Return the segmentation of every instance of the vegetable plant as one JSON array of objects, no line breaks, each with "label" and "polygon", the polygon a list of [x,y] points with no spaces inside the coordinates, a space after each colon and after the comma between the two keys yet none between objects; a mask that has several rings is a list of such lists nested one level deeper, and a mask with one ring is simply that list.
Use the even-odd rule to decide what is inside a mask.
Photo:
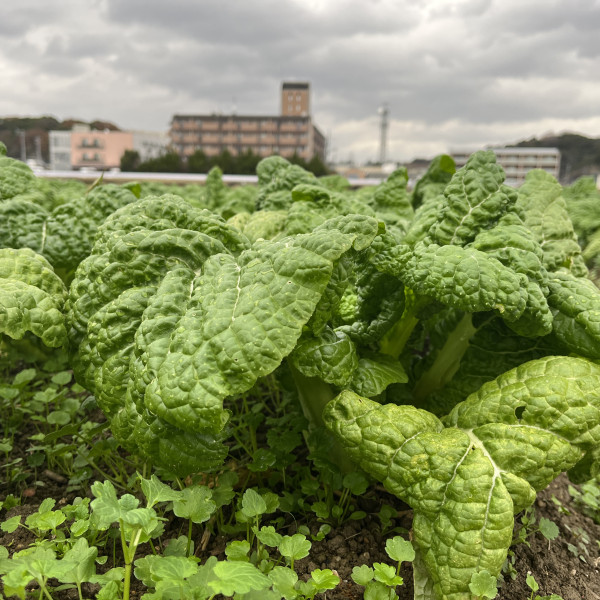
[{"label": "vegetable plant", "polygon": [[[302,435],[325,486],[299,483],[316,496],[313,503],[283,493],[280,502],[311,509],[321,520],[363,516],[352,501],[375,479],[413,508],[415,595],[419,600],[468,600],[493,593],[488,581],[499,574],[512,539],[515,514],[531,506],[537,493],[565,469],[576,482],[600,473],[600,437],[600,292],[589,277],[561,186],[544,171],[533,171],[519,191],[508,187],[492,152],[479,152],[458,172],[449,156],[436,159],[411,194],[406,171],[399,169],[377,189],[353,193],[337,182],[322,181],[277,156],[258,164],[258,192],[235,199],[228,196],[216,170],[205,193],[185,199],[172,194],[146,195],[136,201],[129,191],[104,189],[106,207],[88,229],[86,250],[63,263],[50,257],[54,243],[72,254],[58,230],[58,215],[77,216],[84,202],[71,201],[36,220],[42,227],[19,235],[23,173],[8,163],[1,207],[11,219],[12,248],[0,250],[0,333],[29,342],[37,336],[46,345],[66,349],[78,383],[94,394],[116,440],[172,480],[220,471],[232,447],[245,449],[248,474],[262,484],[276,469],[281,483]],[[148,557],[135,562],[136,547],[161,529],[153,501],[142,509],[133,495],[118,498],[107,482],[94,485],[93,512],[105,527],[118,521],[125,561],[123,583],[126,592],[134,564],[157,599],[199,588],[198,597],[267,591],[310,598],[333,583],[329,573],[315,572],[312,583],[294,581],[283,565],[272,566],[266,547],[276,547],[291,567],[310,543],[300,532],[280,539],[260,522],[270,502],[252,487],[245,491],[234,523],[223,523],[217,491],[189,486],[169,500],[176,515],[187,520],[188,537],[172,547],[176,560]],[[247,540],[230,546],[228,561],[197,564],[192,555],[192,529],[203,523],[246,532]],[[373,570],[372,594],[388,593],[399,575],[382,566]],[[288,407],[296,425],[268,416]],[[177,585],[169,574],[175,568],[187,573]],[[263,433],[269,424],[284,435]]]}]

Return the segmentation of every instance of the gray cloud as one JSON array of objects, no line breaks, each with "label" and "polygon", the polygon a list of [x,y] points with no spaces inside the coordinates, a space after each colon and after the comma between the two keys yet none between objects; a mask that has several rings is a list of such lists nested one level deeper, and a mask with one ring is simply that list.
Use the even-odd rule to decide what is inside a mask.
[{"label": "gray cloud", "polygon": [[201,2],[144,0],[67,0],[51,7],[40,0],[10,0],[0,8],[0,69],[3,74],[0,115],[26,109],[35,115],[54,111],[55,115],[110,119],[127,128],[162,129],[175,112],[228,112],[234,109],[240,114],[271,114],[279,110],[279,86],[285,78],[311,81],[313,114],[319,127],[357,159],[375,158],[377,144],[377,108],[386,101],[391,110],[390,147],[403,159],[438,145],[479,144],[486,135],[491,142],[542,134],[549,128],[592,128],[581,133],[600,136],[600,39],[600,1],[513,0],[397,1],[331,0],[259,0],[243,3],[233,0],[205,0]]}]

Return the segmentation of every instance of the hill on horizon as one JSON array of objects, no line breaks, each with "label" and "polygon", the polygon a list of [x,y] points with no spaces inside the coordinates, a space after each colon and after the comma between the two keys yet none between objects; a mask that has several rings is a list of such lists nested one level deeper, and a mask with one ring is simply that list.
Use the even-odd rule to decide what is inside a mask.
[{"label": "hill on horizon", "polygon": [[557,135],[547,135],[538,139],[534,137],[517,143],[510,146],[523,147],[549,147],[558,148],[561,153],[561,161],[559,178],[562,184],[569,184],[583,176],[598,176],[600,172],[600,138],[591,138],[575,133],[564,133]]}]

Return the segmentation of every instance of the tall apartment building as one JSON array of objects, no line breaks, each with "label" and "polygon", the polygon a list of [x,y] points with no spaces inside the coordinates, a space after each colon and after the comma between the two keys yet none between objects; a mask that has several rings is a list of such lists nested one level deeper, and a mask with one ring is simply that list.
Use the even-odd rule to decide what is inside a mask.
[{"label": "tall apartment building", "polygon": [[325,161],[325,137],[313,123],[310,114],[310,91],[308,83],[297,83],[283,82],[281,92],[281,114],[277,116],[235,115],[173,115],[170,132],[171,147],[185,159],[199,149],[209,156],[214,156],[226,149],[235,157],[249,150],[255,154],[264,157],[276,154],[289,158],[295,154],[308,161],[315,155]]},{"label": "tall apartment building", "polygon": [[[495,153],[497,161],[505,171],[506,176],[505,183],[516,188],[523,183],[528,172],[534,169],[543,169],[558,179],[559,178],[561,154],[557,148],[531,147],[515,147],[497,148],[489,148]],[[455,161],[457,169],[463,167],[471,153],[463,152],[451,152]]]}]

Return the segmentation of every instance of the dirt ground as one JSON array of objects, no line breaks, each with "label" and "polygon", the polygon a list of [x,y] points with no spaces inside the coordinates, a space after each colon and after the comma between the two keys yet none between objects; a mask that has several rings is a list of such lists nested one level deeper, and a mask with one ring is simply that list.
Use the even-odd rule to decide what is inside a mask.
[{"label": "dirt ground", "polygon": [[[513,580],[507,573],[498,596],[498,600],[528,600],[532,592],[525,583],[526,574],[531,571],[540,587],[538,595],[558,594],[565,600],[600,600],[600,526],[576,510],[568,490],[569,480],[563,474],[538,496],[536,503],[536,518],[545,517],[555,522],[561,531],[559,537],[550,542],[537,533],[528,538],[529,543],[513,547],[516,576]],[[354,566],[376,562],[390,562],[384,551],[385,538],[380,534],[377,518],[367,517],[364,521],[349,522],[331,531],[323,541],[313,543],[309,557],[295,563],[301,577],[316,568],[329,568],[335,570],[342,580],[335,590],[327,592],[327,600],[360,600],[363,596],[363,589],[352,581],[350,574]],[[60,481],[46,477],[47,486],[30,497],[24,497],[25,504],[11,510],[2,520],[17,514],[28,515],[35,511],[43,498],[50,496],[56,498],[59,505],[71,500]],[[14,533],[0,535],[0,543],[15,551],[26,547],[33,539],[31,534],[22,527]],[[401,600],[409,600],[413,598],[412,570],[409,564],[404,564],[401,573],[405,583],[396,590]],[[411,528],[412,512],[396,500],[399,516],[395,523],[397,527]],[[206,550],[206,556],[212,554],[224,560],[224,550],[227,539],[213,538]],[[145,591],[142,585],[134,579],[131,598],[139,598]],[[73,590],[54,593],[55,600],[72,600]],[[94,587],[87,586],[88,597],[94,597]],[[138,556],[142,556],[147,549],[141,545]],[[386,494],[385,503],[395,501]],[[366,502],[375,502],[372,495]]]}]

